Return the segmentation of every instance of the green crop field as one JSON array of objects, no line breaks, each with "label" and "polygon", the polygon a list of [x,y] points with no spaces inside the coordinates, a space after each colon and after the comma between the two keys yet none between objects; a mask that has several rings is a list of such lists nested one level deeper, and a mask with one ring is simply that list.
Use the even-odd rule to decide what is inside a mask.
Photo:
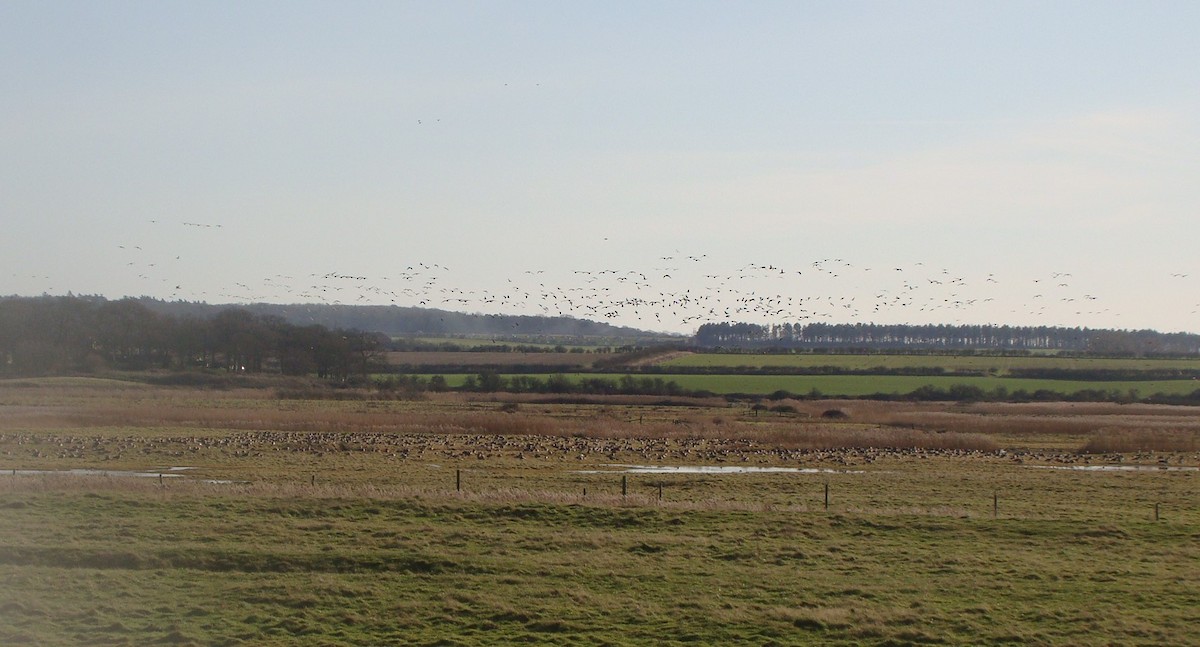
[{"label": "green crop field", "polygon": [[[1200,504],[1200,409],[1132,404],[957,404],[838,401],[796,402],[806,416],[761,416],[714,398],[679,406],[617,398],[585,404],[552,404],[498,394],[442,394],[414,400],[278,399],[270,388],[211,391],[84,379],[0,381],[0,644],[345,645],[380,644],[453,645],[913,644],[1188,645],[1200,643],[1194,600],[1200,598]],[[823,421],[820,410],[843,410],[843,420]]]},{"label": "green crop field", "polygon": [[[769,394],[780,390],[803,396],[815,389],[825,396],[844,397],[858,397],[876,394],[906,394],[925,386],[947,389],[956,385],[973,386],[989,392],[1001,387],[1011,392],[1022,390],[1032,393],[1041,389],[1066,394],[1088,389],[1097,389],[1125,394],[1132,390],[1143,396],[1157,393],[1183,395],[1200,389],[1200,383],[1194,380],[1146,380],[1100,381],[1061,380],[961,376],[834,375],[830,376],[650,374],[634,376],[676,382],[682,389],[707,391],[718,394]],[[621,379],[619,374],[569,373],[564,376],[576,383],[584,379],[599,378],[615,381]],[[470,376],[462,374],[444,375],[449,387],[461,387]],[[534,374],[525,376],[545,380],[552,374]],[[501,375],[509,379],[515,375]]]},{"label": "green crop field", "polygon": [[1184,359],[1091,358],[1046,356],[918,355],[858,354],[737,354],[690,353],[676,355],[661,361],[659,365],[666,367],[708,368],[769,367],[808,368],[832,366],[848,370],[931,368],[941,368],[947,371],[978,371],[1001,375],[1013,369],[1125,370],[1142,371],[1159,369],[1200,370],[1200,358]]},{"label": "green crop field", "polygon": [[1009,391],[1024,390],[1031,393],[1041,389],[1067,394],[1086,389],[1099,389],[1124,393],[1132,389],[1143,395],[1155,393],[1186,394],[1200,388],[1200,384],[1193,380],[1117,381],[1110,382],[983,377],[917,376],[775,376],[741,375],[662,375],[663,379],[676,381],[682,388],[706,390],[721,394],[730,393],[750,393],[765,394],[780,390],[803,395],[814,389],[827,395],[855,397],[879,393],[888,394],[905,394],[924,386],[932,386],[944,389],[957,385],[977,387],[989,391],[1002,387]]}]

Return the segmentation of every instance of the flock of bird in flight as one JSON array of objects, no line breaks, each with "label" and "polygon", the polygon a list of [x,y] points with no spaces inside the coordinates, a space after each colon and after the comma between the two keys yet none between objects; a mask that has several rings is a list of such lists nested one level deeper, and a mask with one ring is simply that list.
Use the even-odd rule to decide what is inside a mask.
[{"label": "flock of bird in flight", "polygon": [[[213,303],[270,303],[342,305],[396,305],[501,316],[514,315],[564,316],[655,330],[692,330],[704,323],[735,322],[778,323],[1006,323],[1004,307],[1013,320],[1042,322],[1048,325],[1072,325],[1047,319],[1053,317],[1116,317],[1101,297],[1076,287],[1076,277],[1065,271],[1032,278],[1008,279],[989,273],[972,276],[919,262],[890,267],[867,267],[837,257],[790,265],[750,263],[721,270],[707,254],[673,254],[656,257],[646,268],[553,270],[541,269],[518,270],[490,288],[467,289],[455,284],[453,270],[439,263],[413,262],[380,277],[342,271],[320,271],[298,276],[277,274],[256,281],[238,282],[217,293],[190,289],[182,274],[167,271],[161,254],[156,262],[144,261],[142,245],[120,245],[127,267],[141,280],[161,283],[156,295],[169,300],[192,300]],[[1026,282],[1019,302],[1014,302],[1002,283]],[[180,226],[218,230],[219,224],[181,222]],[[1188,273],[1176,272],[1163,279],[1190,284]],[[1200,312],[1200,303],[1193,304],[1190,313]]]}]

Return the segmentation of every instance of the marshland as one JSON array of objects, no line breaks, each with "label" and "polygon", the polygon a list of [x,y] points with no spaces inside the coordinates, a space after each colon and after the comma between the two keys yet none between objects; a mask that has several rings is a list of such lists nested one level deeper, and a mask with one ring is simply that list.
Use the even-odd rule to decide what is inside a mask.
[{"label": "marshland", "polygon": [[1200,31],[1200,4],[1112,2],[350,2],[0,2],[0,645],[1003,645],[1200,645],[1200,182]]}]

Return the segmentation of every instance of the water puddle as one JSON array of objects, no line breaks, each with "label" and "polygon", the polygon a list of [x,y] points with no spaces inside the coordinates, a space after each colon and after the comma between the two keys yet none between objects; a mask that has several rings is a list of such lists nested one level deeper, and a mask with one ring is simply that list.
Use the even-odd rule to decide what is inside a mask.
[{"label": "water puddle", "polygon": [[1163,472],[1186,471],[1200,471],[1200,467],[1184,466],[1138,465],[1101,465],[1067,466],[1029,465],[1028,467],[1039,469],[1048,469],[1074,471],[1119,472]]},{"label": "water puddle", "polygon": [[[151,468],[151,470],[108,470],[84,468],[57,470],[25,469],[18,469],[6,470],[0,474],[7,473],[14,476],[31,475],[57,475],[103,477],[161,478],[179,478],[187,476],[182,473],[197,468],[176,466],[165,468]],[[212,483],[234,483],[234,481],[214,479],[202,479],[201,482]]]},{"label": "water puddle", "polygon": [[850,473],[857,474],[866,473],[861,470],[839,470],[824,468],[759,467],[751,466],[707,466],[701,465],[685,466],[608,464],[603,467],[612,469],[578,470],[574,473],[587,474],[606,474],[613,473],[636,474],[746,474],[769,473],[793,473],[816,474]]}]

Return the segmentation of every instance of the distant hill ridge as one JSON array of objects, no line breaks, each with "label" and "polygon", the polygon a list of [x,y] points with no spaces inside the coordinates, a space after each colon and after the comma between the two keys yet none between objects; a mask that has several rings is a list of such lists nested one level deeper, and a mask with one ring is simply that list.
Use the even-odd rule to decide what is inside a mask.
[{"label": "distant hill ridge", "polygon": [[308,304],[210,304],[198,302],[166,301],[144,297],[137,300],[151,310],[161,314],[207,318],[223,310],[235,308],[261,315],[277,316],[294,325],[318,324],[331,329],[350,329],[382,333],[393,336],[406,335],[451,336],[461,335],[501,337],[505,336],[594,337],[643,339],[667,337],[663,334],[587,320],[561,317],[473,314],[428,308],[392,306]]},{"label": "distant hill ridge", "polygon": [[[631,346],[667,345],[729,350],[848,349],[875,351],[926,352],[974,350],[1007,352],[1014,351],[1079,352],[1106,355],[1200,355],[1200,333],[1164,333],[1151,330],[1119,330],[1057,327],[1051,326],[863,324],[798,324],[704,323],[694,336],[674,335],[561,316],[526,316],[467,313],[416,307],[313,304],[212,304],[141,297],[128,299],[157,314],[181,318],[210,319],[226,310],[240,310],[256,315],[274,317],[294,326],[318,325],[331,330],[354,330],[391,336],[486,337],[501,340],[545,338],[555,344],[573,339],[612,340]],[[19,326],[10,330],[3,325],[19,323],[28,306],[66,300],[97,305],[110,302],[104,296],[68,295],[64,297],[0,297],[0,342],[20,335]]]}]

